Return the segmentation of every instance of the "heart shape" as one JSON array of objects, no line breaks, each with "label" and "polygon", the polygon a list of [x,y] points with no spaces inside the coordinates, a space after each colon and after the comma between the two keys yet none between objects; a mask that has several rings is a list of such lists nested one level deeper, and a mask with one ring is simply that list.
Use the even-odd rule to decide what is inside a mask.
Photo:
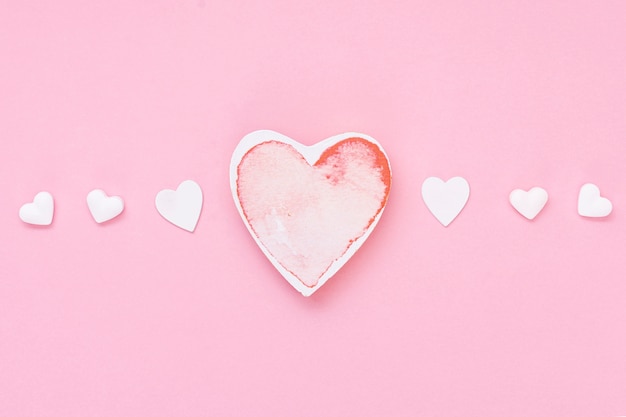
[{"label": "heart shape", "polygon": [[465,206],[469,198],[470,190],[469,183],[463,177],[454,177],[445,182],[441,179],[437,177],[429,177],[422,183],[422,197],[428,209],[441,224],[446,227],[458,216]]},{"label": "heart shape", "polygon": [[190,232],[194,231],[198,222],[201,211],[203,200],[203,195],[200,187],[194,180],[187,180],[180,183],[176,190],[165,189],[158,192],[156,196],[155,203],[157,210],[161,215],[165,219],[178,227]]},{"label": "heart shape", "polygon": [[35,195],[33,202],[22,205],[19,211],[19,216],[22,221],[28,224],[46,226],[52,224],[54,209],[54,201],[52,195],[48,192],[42,191]]},{"label": "heart shape", "polygon": [[346,133],[329,138],[312,146],[305,146],[277,132],[264,130],[251,133],[244,137],[234,151],[230,168],[231,189],[235,203],[248,230],[265,255],[289,283],[305,296],[311,295],[339,270],[367,239],[379,220],[387,201],[391,183],[391,174],[389,162],[381,146],[371,137],[357,133]]},{"label": "heart shape", "polygon": [[124,202],[120,196],[113,196],[109,197],[102,189],[95,189],[87,194],[87,201],[88,207],[95,221],[99,224],[110,220],[121,214],[124,208]]},{"label": "heart shape", "polygon": [[578,206],[578,212],[580,216],[598,218],[608,216],[612,210],[612,204],[610,200],[601,196],[599,188],[595,184],[589,183],[582,186],[579,193]]},{"label": "heart shape", "polygon": [[548,200],[548,194],[546,190],[540,187],[532,187],[528,192],[521,189],[516,189],[511,192],[509,196],[509,200],[512,206],[522,215],[531,221],[539,214],[546,204]]}]

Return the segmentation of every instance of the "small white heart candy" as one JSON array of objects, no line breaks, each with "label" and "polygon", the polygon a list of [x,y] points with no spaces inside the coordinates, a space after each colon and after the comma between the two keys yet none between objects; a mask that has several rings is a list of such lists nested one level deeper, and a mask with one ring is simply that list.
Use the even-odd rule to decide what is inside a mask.
[{"label": "small white heart candy", "polygon": [[90,211],[94,219],[97,223],[102,223],[112,219],[121,214],[124,208],[124,202],[120,196],[107,196],[103,190],[99,189],[95,189],[87,194],[87,203]]},{"label": "small white heart candy", "polygon": [[179,227],[190,232],[195,230],[201,211],[203,199],[202,191],[199,185],[195,182],[191,180],[185,180],[177,187],[176,191],[167,189],[161,191],[156,195],[155,203],[157,210],[166,220]]},{"label": "small white heart candy", "polygon": [[509,196],[509,200],[512,206],[522,215],[527,219],[532,220],[539,214],[546,204],[548,200],[548,194],[546,190],[540,187],[534,187],[527,191],[520,189],[516,189],[511,192]]},{"label": "small white heart candy", "polygon": [[52,195],[48,192],[42,191],[35,196],[32,203],[27,203],[21,206],[19,212],[19,216],[22,221],[29,224],[46,226],[51,224],[52,222],[54,210],[54,201]]},{"label": "small white heart candy", "polygon": [[429,210],[442,225],[446,227],[458,216],[466,204],[469,198],[470,190],[469,183],[463,177],[454,177],[445,182],[441,179],[437,177],[429,177],[422,183],[422,196],[425,203]]},{"label": "small white heart candy", "polygon": [[599,188],[594,184],[589,183],[582,186],[579,193],[578,206],[578,214],[585,217],[592,217],[596,218],[608,216],[612,210],[612,204],[610,200],[601,196]]}]

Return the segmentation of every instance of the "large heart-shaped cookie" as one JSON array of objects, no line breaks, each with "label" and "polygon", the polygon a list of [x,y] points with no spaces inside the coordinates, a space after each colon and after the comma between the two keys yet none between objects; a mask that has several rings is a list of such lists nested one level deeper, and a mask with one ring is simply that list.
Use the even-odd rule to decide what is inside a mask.
[{"label": "large heart-shaped cookie", "polygon": [[389,162],[381,146],[371,137],[356,133],[346,133],[329,138],[312,146],[305,146],[277,132],[264,130],[251,133],[244,137],[234,151],[230,168],[231,188],[236,205],[249,231],[266,256],[291,285],[306,296],[311,295],[342,267],[368,237],[379,220],[387,201],[391,183],[391,174]]}]

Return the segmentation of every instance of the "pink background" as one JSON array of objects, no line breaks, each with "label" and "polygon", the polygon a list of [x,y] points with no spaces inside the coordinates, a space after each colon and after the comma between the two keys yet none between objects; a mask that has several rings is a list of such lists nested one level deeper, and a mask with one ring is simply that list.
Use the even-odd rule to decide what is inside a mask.
[{"label": "pink background", "polygon": [[[320,1],[216,2],[205,0],[3,2],[0,11],[0,415],[5,416],[548,416],[586,417],[626,415],[626,49],[626,3],[618,1],[508,2]],[[345,267],[310,299],[303,298],[274,270],[248,234],[234,206],[229,190],[228,165],[233,148],[242,136],[255,129],[275,129],[308,145],[350,129],[372,135],[385,146],[395,174],[388,207],[373,235]],[[422,182],[428,176],[466,176],[473,190],[467,208],[448,229],[442,227],[427,211],[418,193]],[[189,178],[197,180],[205,192],[205,207],[194,235],[166,223],[154,209],[154,194]],[[21,224],[16,211],[41,189],[52,192],[57,202],[54,224],[46,230]],[[578,188],[587,181],[597,183],[616,209],[606,220],[585,220],[575,213]],[[96,225],[86,208],[85,195],[94,187],[125,197],[126,211],[110,224]],[[522,218],[508,204],[509,191],[538,185],[548,189],[551,201],[533,223]]]}]

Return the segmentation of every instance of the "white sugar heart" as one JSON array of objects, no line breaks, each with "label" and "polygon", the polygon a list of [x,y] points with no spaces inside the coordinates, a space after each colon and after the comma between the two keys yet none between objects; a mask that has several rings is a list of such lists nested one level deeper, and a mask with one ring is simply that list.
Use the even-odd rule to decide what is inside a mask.
[{"label": "white sugar heart", "polygon": [[446,227],[458,216],[465,206],[469,198],[470,192],[469,182],[461,177],[454,177],[445,182],[441,179],[437,177],[429,177],[422,183],[422,197],[427,207],[434,216],[442,225]]},{"label": "white sugar heart", "polygon": [[87,194],[87,203],[90,211],[94,219],[97,223],[102,223],[110,220],[121,214],[124,208],[124,202],[120,196],[113,196],[109,197],[103,190],[95,189]]},{"label": "white sugar heart", "polygon": [[42,191],[35,196],[32,203],[27,203],[21,206],[19,212],[19,216],[22,221],[29,224],[46,226],[52,224],[54,209],[54,201],[52,195],[48,192]]},{"label": "white sugar heart", "polygon": [[347,133],[335,136],[311,146],[306,146],[276,132],[266,130],[254,132],[244,137],[234,151],[230,167],[231,189],[236,206],[252,237],[272,264],[290,284],[305,296],[309,296],[327,282],[350,258],[370,235],[380,218],[386,204],[391,182],[389,162],[381,146],[371,137],[357,133]]},{"label": "white sugar heart", "polygon": [[612,204],[610,200],[600,196],[600,189],[594,184],[589,183],[582,186],[579,193],[578,204],[578,212],[581,216],[597,218],[608,216],[612,210]]},{"label": "white sugar heart", "polygon": [[157,210],[167,221],[181,228],[190,232],[194,231],[198,222],[201,211],[203,200],[202,190],[198,184],[192,180],[186,180],[179,184],[176,190],[165,189],[160,191],[156,196],[155,203]]},{"label": "white sugar heart", "polygon": [[527,191],[520,189],[515,189],[510,193],[509,200],[512,206],[522,215],[531,221],[539,214],[546,204],[548,200],[548,194],[546,190],[540,187],[534,187]]}]

